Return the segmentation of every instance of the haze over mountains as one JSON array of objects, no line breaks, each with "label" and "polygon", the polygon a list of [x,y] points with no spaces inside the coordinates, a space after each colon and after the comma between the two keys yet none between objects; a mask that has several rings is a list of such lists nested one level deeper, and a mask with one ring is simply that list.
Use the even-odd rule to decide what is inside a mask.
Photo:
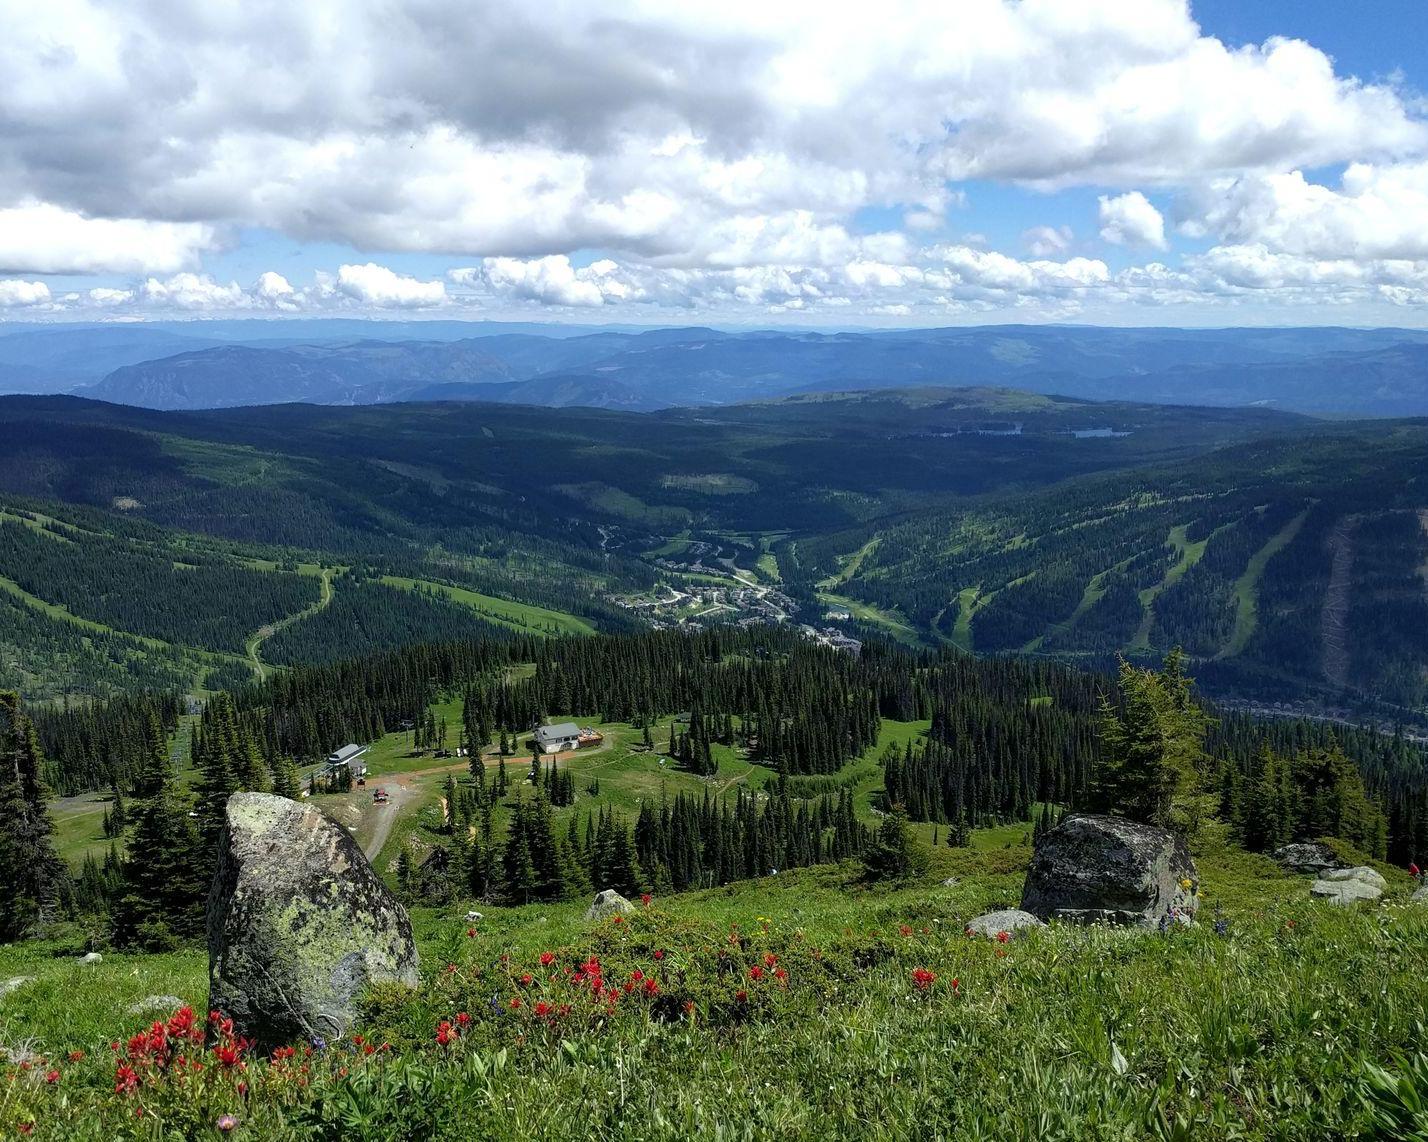
[{"label": "haze over mountains", "polygon": [[37,328],[0,335],[0,392],[73,393],[117,403],[160,409],[197,409],[294,402],[349,405],[415,400],[467,400],[644,410],[721,405],[807,392],[929,385],[988,385],[1092,399],[1228,406],[1259,405],[1320,415],[1401,416],[1428,415],[1428,332],[1393,329],[1294,328],[1194,330],[1037,326],[1000,326],[883,332],[725,331],[697,327],[644,330],[451,322],[250,321]]}]

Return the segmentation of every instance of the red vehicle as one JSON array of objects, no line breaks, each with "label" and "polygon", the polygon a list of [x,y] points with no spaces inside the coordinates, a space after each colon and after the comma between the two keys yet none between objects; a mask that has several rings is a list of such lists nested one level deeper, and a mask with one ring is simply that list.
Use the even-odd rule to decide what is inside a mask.
[{"label": "red vehicle", "polygon": [[374,792],[373,797],[374,803],[379,804],[384,804],[388,802],[389,798],[386,789],[379,786]]}]

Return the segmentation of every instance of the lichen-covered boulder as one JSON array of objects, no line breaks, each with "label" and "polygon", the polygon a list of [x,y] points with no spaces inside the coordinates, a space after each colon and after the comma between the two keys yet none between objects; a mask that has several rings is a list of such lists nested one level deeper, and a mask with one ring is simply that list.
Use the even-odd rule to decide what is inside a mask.
[{"label": "lichen-covered boulder", "polygon": [[1043,919],[1085,923],[1098,921],[1154,927],[1167,917],[1182,920],[1193,917],[1197,907],[1198,874],[1184,838],[1166,829],[1111,816],[1073,813],[1043,835],[1036,848],[1024,885],[1021,909]]},{"label": "lichen-covered boulder", "polygon": [[210,1008],[233,1018],[236,1033],[252,1040],[261,1050],[302,1040],[332,1039],[345,1033],[353,1021],[361,993],[368,984],[394,981],[414,987],[418,981],[418,957],[407,913],[384,886],[351,836],[313,807],[273,795],[240,792],[229,799],[215,878],[209,900]]},{"label": "lichen-covered boulder", "polygon": [[1006,909],[985,914],[970,921],[965,929],[969,935],[977,935],[996,940],[1004,933],[1009,937],[1016,936],[1019,932],[1046,927],[1042,920],[1028,912],[1017,909]]},{"label": "lichen-covered boulder", "polygon": [[1428,884],[1423,884],[1414,891],[1410,898],[1410,902],[1415,903],[1428,904]]},{"label": "lichen-covered boulder", "polygon": [[1339,905],[1348,905],[1361,901],[1375,901],[1381,897],[1386,886],[1386,880],[1375,870],[1367,865],[1351,868],[1337,869],[1326,872],[1311,887],[1311,896]]},{"label": "lichen-covered boulder", "polygon": [[598,921],[614,914],[628,914],[634,912],[634,906],[619,893],[611,889],[607,889],[598,893],[585,915],[586,921]]},{"label": "lichen-covered boulder", "polygon": [[1275,850],[1273,857],[1286,871],[1302,874],[1318,874],[1341,867],[1342,863],[1328,846],[1320,842],[1298,842],[1285,845]]}]

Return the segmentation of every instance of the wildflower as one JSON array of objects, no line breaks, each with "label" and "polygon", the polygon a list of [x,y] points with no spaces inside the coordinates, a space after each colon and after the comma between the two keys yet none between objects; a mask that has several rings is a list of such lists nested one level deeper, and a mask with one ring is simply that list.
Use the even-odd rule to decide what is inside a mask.
[{"label": "wildflower", "polygon": [[644,978],[644,974],[640,969],[636,969],[631,972],[631,979],[636,982],[640,981]]},{"label": "wildflower", "polygon": [[534,1007],[534,1013],[539,1017],[544,1017],[550,1014],[551,1008],[547,1002],[543,1001],[538,1001]]},{"label": "wildflower", "polygon": [[656,960],[663,960],[665,952],[661,949],[656,949],[653,953],[653,958]]},{"label": "wildflower", "polygon": [[756,965],[749,969],[749,977],[757,982],[762,979],[764,973],[762,968]]},{"label": "wildflower", "polygon": [[653,978],[649,978],[644,981],[644,991],[647,997],[652,997],[658,994],[659,990],[658,982]]},{"label": "wildflower", "polygon": [[625,921],[625,917],[620,914],[616,914],[613,918],[613,923],[617,925],[622,925]]},{"label": "wildflower", "polygon": [[436,1042],[442,1046],[447,1046],[459,1035],[450,1022],[443,1020],[438,1025],[436,1036]]},{"label": "wildflower", "polygon": [[741,990],[736,991],[735,996],[736,1002],[743,1003],[747,1001],[748,995],[747,991],[741,989]]},{"label": "wildflower", "polygon": [[1006,944],[1010,938],[1008,931],[1002,930],[996,934],[996,938],[999,943]]},{"label": "wildflower", "polygon": [[652,904],[652,895],[648,893],[644,893],[641,897],[642,905],[647,908]]},{"label": "wildflower", "polygon": [[777,962],[777,956],[771,952],[766,952],[763,957],[764,966],[771,968],[775,966]]},{"label": "wildflower", "polygon": [[527,972],[522,974],[520,981],[522,985],[528,987],[532,984],[533,980],[532,974]]},{"label": "wildflower", "polygon": [[85,1052],[81,1050],[70,1051],[67,1057],[69,1062],[73,1063],[81,1061],[85,1058]]},{"label": "wildflower", "polygon": [[471,927],[466,930],[466,936],[469,938],[475,938],[477,932],[475,928]]},{"label": "wildflower", "polygon": [[311,1045],[314,1050],[320,1053],[325,1051],[327,1047],[327,1043],[321,1036],[312,1038]]},{"label": "wildflower", "polygon": [[960,978],[955,977],[950,981],[950,985],[954,992],[958,990],[960,986]]},{"label": "wildflower", "polygon": [[695,1014],[696,1006],[693,1000],[686,1000],[683,1005],[683,1010],[686,1015],[692,1018]]},{"label": "wildflower", "polygon": [[224,1114],[219,1117],[216,1122],[216,1128],[223,1133],[228,1133],[235,1129],[238,1124],[237,1118],[230,1114]]},{"label": "wildflower", "polygon": [[61,1075],[59,1069],[51,1069],[46,1072],[44,1077],[47,1084],[53,1085],[59,1082]]},{"label": "wildflower", "polygon": [[513,1010],[519,1009],[522,1005],[522,1000],[518,997],[512,997],[509,1002],[508,1006]]},{"label": "wildflower", "polygon": [[231,1068],[239,1064],[239,1051],[233,1046],[219,1044],[213,1048],[213,1055],[222,1066]]},{"label": "wildflower", "polygon": [[362,1048],[364,1055],[371,1055],[375,1053],[375,1047],[369,1043],[365,1043]]},{"label": "wildflower", "polygon": [[1193,886],[1193,882],[1188,878],[1182,878],[1180,882],[1180,887],[1184,890],[1189,891]]},{"label": "wildflower", "polygon": [[920,990],[924,991],[928,990],[937,977],[935,973],[928,969],[922,968],[916,968],[912,973],[912,980],[915,986]]},{"label": "wildflower", "polygon": [[[249,1089],[248,1085],[246,1081],[240,1081],[237,1085],[237,1091],[240,1097],[246,1097],[248,1093]],[[345,1077],[347,1072],[345,1066],[340,1072]]]},{"label": "wildflower", "polygon": [[467,1013],[463,1011],[457,1015],[456,1022],[464,1029],[471,1021],[471,1016]]},{"label": "wildflower", "polygon": [[899,932],[904,938],[909,937],[913,934],[913,930],[908,924],[903,924],[899,926]]},{"label": "wildflower", "polygon": [[116,1072],[115,1093],[126,1093],[135,1090],[138,1086],[140,1081],[137,1072],[127,1063],[121,1063]]},{"label": "wildflower", "polygon": [[1227,935],[1229,925],[1226,919],[1221,918],[1214,922],[1213,927],[1215,934],[1222,936]]},{"label": "wildflower", "polygon": [[33,1122],[27,1122],[18,1124],[18,1129],[22,1135],[28,1136],[32,1134],[34,1129],[35,1123]]},{"label": "wildflower", "polygon": [[542,967],[546,967],[550,966],[556,958],[553,952],[545,951],[540,954],[539,961]]},{"label": "wildflower", "polygon": [[998,947],[995,954],[999,958],[1005,957],[1007,953],[1005,947]]},{"label": "wildflower", "polygon": [[785,983],[787,978],[787,973],[785,969],[781,967],[774,969],[773,975],[781,984]]}]

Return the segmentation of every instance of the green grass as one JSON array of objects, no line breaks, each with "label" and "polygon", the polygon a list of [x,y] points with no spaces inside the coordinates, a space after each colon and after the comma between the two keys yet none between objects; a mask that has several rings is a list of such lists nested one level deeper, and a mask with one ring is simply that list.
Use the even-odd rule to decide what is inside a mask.
[{"label": "green grass", "polygon": [[877,627],[890,638],[906,645],[920,647],[926,645],[926,641],[916,628],[897,612],[885,610],[867,602],[819,590],[817,597],[822,603],[846,610],[857,620]]},{"label": "green grass", "polygon": [[433,591],[453,602],[469,607],[483,617],[506,627],[528,632],[554,631],[555,633],[587,635],[596,633],[595,627],[586,620],[568,613],[482,594],[468,589],[430,581],[390,575],[381,577],[381,583],[407,590],[421,589]]},{"label": "green grass", "polygon": [[1160,583],[1141,590],[1139,594],[1143,612],[1140,624],[1134,637],[1126,649],[1132,652],[1147,652],[1150,648],[1150,636],[1154,620],[1154,603],[1159,594],[1175,585],[1191,567],[1198,563],[1210,541],[1223,527],[1217,529],[1202,540],[1191,542],[1187,539],[1188,525],[1178,525],[1171,528],[1165,545],[1172,548],[1179,554],[1177,560],[1166,572]]},{"label": "green grass", "polygon": [[1308,514],[1307,508],[1291,520],[1250,558],[1245,571],[1235,583],[1236,614],[1232,635],[1216,658],[1227,658],[1237,656],[1247,648],[1256,630],[1258,618],[1257,596],[1258,584],[1269,561],[1296,537]]},{"label": "green grass", "polygon": [[[1173,933],[1057,926],[1002,946],[962,934],[972,915],[1017,901],[1028,852],[1017,827],[977,832],[971,848],[940,851],[925,881],[888,889],[860,884],[852,867],[823,867],[657,900],[621,925],[585,922],[582,902],[512,908],[481,905],[484,920],[468,926],[465,902],[412,916],[424,967],[420,989],[375,994],[357,1032],[392,1047],[371,1060],[349,1042],[335,1042],[290,1073],[255,1060],[239,1075],[214,1064],[182,1084],[160,1078],[131,1095],[115,1095],[110,1041],[123,1041],[155,1016],[130,1010],[147,996],[168,995],[206,1009],[205,956],[198,950],[155,956],[106,955],[101,965],[77,965],[78,941],[0,947],[0,978],[33,977],[0,999],[0,1045],[26,1048],[58,1064],[55,1085],[19,1077],[0,1098],[0,1132],[34,1120],[37,1138],[210,1137],[219,1114],[237,1115],[239,1137],[425,1137],[682,1139],[691,1137],[1324,1139],[1368,1136],[1370,1104],[1390,1112],[1394,1098],[1372,1090],[1368,1063],[1400,1071],[1397,1053],[1419,1051],[1428,980],[1420,965],[1428,937],[1428,910],[1403,904],[1408,887],[1397,877],[1386,906],[1337,909],[1309,900],[1306,881],[1209,837],[1198,855],[1207,922]],[[616,985],[638,970],[656,980],[659,996],[625,995],[612,1015],[565,981],[563,969],[595,954]],[[436,1024],[470,1012],[464,1036],[445,1049],[433,1042]],[[536,1016],[539,1000],[573,1005],[568,1015]],[[913,985],[914,968],[936,974],[926,992]],[[781,984],[764,965],[767,954],[788,974]]]}]

